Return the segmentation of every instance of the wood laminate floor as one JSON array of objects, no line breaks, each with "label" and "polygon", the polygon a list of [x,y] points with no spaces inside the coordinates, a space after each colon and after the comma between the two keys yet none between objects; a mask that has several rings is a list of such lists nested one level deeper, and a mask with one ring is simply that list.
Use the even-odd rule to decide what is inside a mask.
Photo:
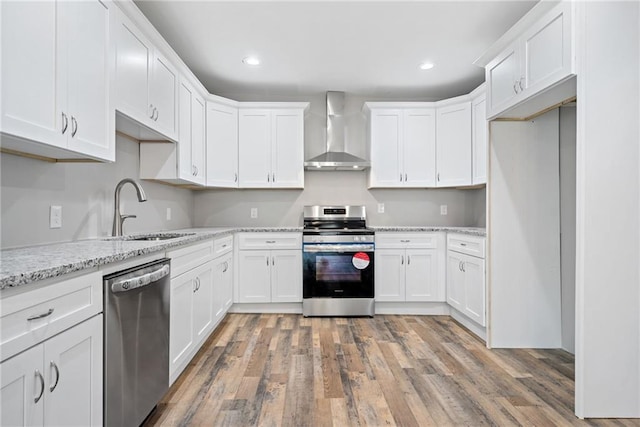
[{"label": "wood laminate floor", "polygon": [[574,357],[562,350],[487,350],[483,342],[447,316],[394,316],[378,315],[374,318],[305,318],[300,315],[252,314],[229,314],[173,386],[145,426],[198,426],[202,425],[255,426],[526,426],[586,425],[605,426],[640,426],[640,420],[597,420],[581,421],[574,416]]}]

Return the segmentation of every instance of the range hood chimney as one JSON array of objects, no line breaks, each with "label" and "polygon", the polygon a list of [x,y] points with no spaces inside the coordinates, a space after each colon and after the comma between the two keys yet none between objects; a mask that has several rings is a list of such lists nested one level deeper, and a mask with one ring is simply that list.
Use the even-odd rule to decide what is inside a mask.
[{"label": "range hood chimney", "polygon": [[305,169],[309,170],[328,171],[338,170],[343,171],[356,171],[363,170],[370,167],[370,162],[345,152],[345,119],[344,114],[345,92],[328,91],[326,95],[327,111],[327,129],[326,152],[309,160],[304,163]]}]

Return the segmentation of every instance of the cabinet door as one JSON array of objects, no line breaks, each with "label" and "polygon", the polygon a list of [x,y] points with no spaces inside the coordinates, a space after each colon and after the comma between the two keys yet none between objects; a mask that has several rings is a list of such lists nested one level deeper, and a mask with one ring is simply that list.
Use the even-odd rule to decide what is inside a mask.
[{"label": "cabinet door", "polygon": [[133,24],[125,17],[123,13],[119,11],[115,32],[115,77],[116,109],[142,123],[151,124],[152,110],[149,104],[148,90],[152,64],[152,46]]},{"label": "cabinet door", "polygon": [[44,411],[45,425],[69,426],[74,425],[82,426],[101,425],[103,420],[102,408],[103,404],[103,336],[102,315],[98,315],[52,338],[44,343],[45,382]]},{"label": "cabinet door", "polygon": [[215,260],[214,273],[213,311],[214,315],[214,322],[216,322],[224,316],[225,312],[225,307],[227,296],[226,286],[229,275],[227,276],[228,268],[227,256],[221,257]]},{"label": "cabinet door", "polygon": [[70,116],[68,148],[72,150],[111,161],[115,161],[115,140],[109,115],[109,90],[110,84],[109,65],[109,17],[110,11],[103,2],[93,0],[78,2],[61,2],[61,11],[60,16],[66,30],[64,40],[67,58],[68,111]]},{"label": "cabinet door", "polygon": [[375,251],[375,301],[405,301],[405,265],[406,259],[405,250],[385,249],[380,249]]},{"label": "cabinet door", "polygon": [[372,110],[370,118],[370,145],[371,167],[369,171],[369,187],[399,187],[403,186],[404,180],[404,172],[402,162],[402,110],[390,109]]},{"label": "cabinet door", "polygon": [[[28,426],[44,424],[44,391],[48,385],[44,381],[45,373],[43,369],[44,348],[42,344],[31,348],[5,361],[0,364],[0,426]],[[33,401],[40,396],[37,402]]]},{"label": "cabinet door", "polygon": [[60,147],[65,147],[67,133],[63,134],[62,101],[59,97],[66,92],[65,81],[62,77],[61,64],[58,57],[59,50],[57,44],[59,32],[57,17],[57,3],[52,1],[48,2],[35,2],[3,1],[0,4],[1,34],[1,117],[0,124],[2,132]]},{"label": "cabinet door", "polygon": [[233,303],[233,255],[230,253],[221,259],[224,260],[224,265],[222,281],[224,312],[225,314],[227,312]]},{"label": "cabinet door", "polygon": [[194,183],[204,185],[206,181],[205,148],[205,110],[206,112],[205,101],[196,93],[192,100],[192,120],[191,124],[192,128],[192,142],[191,159],[195,169]]},{"label": "cabinet door", "polygon": [[436,120],[435,109],[412,109],[404,111],[403,165],[404,163],[404,185],[411,187],[435,187],[436,163]]},{"label": "cabinet door", "polygon": [[211,261],[195,269],[193,301],[193,315],[194,341],[198,343],[205,339],[213,326],[214,318],[213,295],[214,289],[213,278],[213,273],[214,263]]},{"label": "cabinet door", "polygon": [[177,101],[178,79],[178,74],[168,60],[155,51],[153,58],[153,64],[149,88],[149,100],[152,111],[152,127],[171,139],[176,140],[178,136],[177,133],[177,111],[178,105]]},{"label": "cabinet door", "polygon": [[486,66],[486,77],[488,92],[488,116],[492,117],[503,111],[515,103],[517,94],[522,90],[519,86],[521,77],[520,70],[518,43],[514,42],[490,63]]},{"label": "cabinet door", "polygon": [[572,70],[571,25],[571,3],[567,2],[557,6],[532,27],[522,36],[524,63],[524,83],[528,96],[550,86],[571,74]]},{"label": "cabinet door", "polygon": [[190,350],[194,344],[193,328],[193,307],[194,281],[195,275],[192,271],[183,274],[171,280],[170,330],[170,375],[173,377],[174,372],[181,367]]},{"label": "cabinet door", "polygon": [[462,313],[464,313],[464,275],[462,271],[462,264],[464,255],[449,251],[447,253],[447,274],[446,281],[447,285],[446,289],[447,299],[447,303]]},{"label": "cabinet door", "polygon": [[463,259],[464,288],[465,296],[463,313],[482,326],[486,325],[485,316],[485,261],[479,258],[462,255]]},{"label": "cabinet door", "polygon": [[437,187],[471,185],[471,102],[463,103],[439,108],[437,112],[437,146],[436,150],[437,156]]},{"label": "cabinet door", "polygon": [[193,99],[195,95],[192,87],[187,82],[181,81],[179,87],[179,91],[178,98],[179,106],[178,110],[179,114],[178,158],[178,172],[180,178],[189,181],[195,180],[194,172],[195,174],[194,164],[192,161],[192,115]]},{"label": "cabinet door", "polygon": [[224,106],[209,102],[207,103],[206,132],[206,176],[207,186],[224,187],[234,188],[238,187],[238,112],[237,108]]},{"label": "cabinet door", "polygon": [[246,188],[264,188],[271,187],[271,118],[269,110],[240,110],[238,118],[239,124],[239,186]]},{"label": "cabinet door", "polygon": [[271,178],[273,187],[284,188],[304,188],[304,123],[303,112],[300,110],[273,110],[272,115],[271,138],[271,162],[272,174]]},{"label": "cabinet door", "polygon": [[270,274],[271,258],[271,251],[252,251],[239,251],[238,262],[238,301],[242,303],[258,303],[271,302],[271,278]]},{"label": "cabinet door", "polygon": [[440,291],[438,271],[437,250],[433,249],[407,249],[406,254],[406,301],[443,301]]},{"label": "cabinet door", "polygon": [[302,302],[302,252],[299,250],[279,250],[271,252],[271,302]]},{"label": "cabinet door", "polygon": [[486,95],[483,94],[472,101],[472,154],[473,158],[472,165],[472,185],[486,183],[487,157],[488,122],[486,117]]}]

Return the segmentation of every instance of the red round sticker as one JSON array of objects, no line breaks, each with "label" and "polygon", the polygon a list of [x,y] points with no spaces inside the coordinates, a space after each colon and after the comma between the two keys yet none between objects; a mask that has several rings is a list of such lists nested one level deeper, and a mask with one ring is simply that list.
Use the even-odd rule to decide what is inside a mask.
[{"label": "red round sticker", "polygon": [[354,255],[352,259],[352,263],[354,267],[361,270],[366,268],[369,264],[370,263],[370,259],[368,255],[367,254],[362,252],[359,252]]}]

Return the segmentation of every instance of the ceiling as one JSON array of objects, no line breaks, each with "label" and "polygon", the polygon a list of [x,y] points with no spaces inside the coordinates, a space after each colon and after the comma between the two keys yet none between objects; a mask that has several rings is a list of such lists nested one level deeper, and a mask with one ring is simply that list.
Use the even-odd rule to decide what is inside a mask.
[{"label": "ceiling", "polygon": [[[247,100],[271,97],[276,100],[323,93],[328,90],[342,91],[374,99],[437,100],[467,93],[484,81],[484,71],[472,63],[533,6],[536,1],[305,1],[168,1],[136,0],[137,5],[204,85],[211,93],[239,100]],[[261,59],[260,66],[246,66],[241,59],[254,55]],[[434,69],[424,71],[418,68],[423,61],[435,63]]]}]

